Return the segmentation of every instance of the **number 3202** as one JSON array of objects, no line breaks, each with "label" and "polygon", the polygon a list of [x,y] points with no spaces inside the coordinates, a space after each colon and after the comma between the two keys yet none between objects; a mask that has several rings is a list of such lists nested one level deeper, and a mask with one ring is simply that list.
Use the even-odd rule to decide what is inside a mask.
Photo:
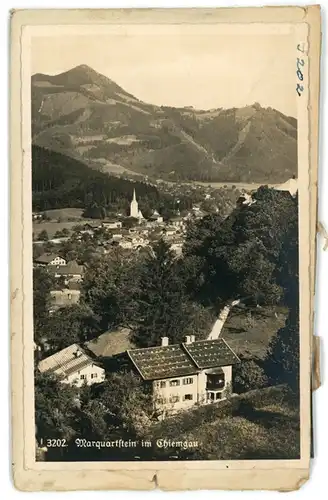
[{"label": "number 3202", "polygon": [[66,439],[47,439],[46,444],[47,447],[66,447],[67,445]]}]

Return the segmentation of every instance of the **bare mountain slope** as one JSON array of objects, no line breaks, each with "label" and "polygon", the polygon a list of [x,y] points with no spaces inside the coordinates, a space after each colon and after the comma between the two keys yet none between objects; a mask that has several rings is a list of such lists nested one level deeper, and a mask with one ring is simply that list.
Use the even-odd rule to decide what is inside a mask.
[{"label": "bare mountain slope", "polygon": [[142,102],[111,80],[85,65],[81,65],[67,72],[52,76],[37,74],[32,77],[32,131],[34,144],[67,154],[90,164],[105,163],[119,165],[128,170],[150,176],[173,180],[188,180],[250,182],[284,182],[297,173],[297,121],[271,108],[263,108],[257,104],[239,109],[196,110],[192,107],[184,108],[160,107]]}]

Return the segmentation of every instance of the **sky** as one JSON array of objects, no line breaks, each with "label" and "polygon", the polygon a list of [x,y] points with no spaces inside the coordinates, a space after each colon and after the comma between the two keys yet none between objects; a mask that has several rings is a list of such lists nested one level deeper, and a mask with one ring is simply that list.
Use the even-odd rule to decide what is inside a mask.
[{"label": "sky", "polygon": [[149,31],[118,30],[112,34],[105,34],[100,31],[98,35],[88,34],[56,33],[50,36],[43,33],[31,38],[31,73],[57,74],[84,63],[108,77],[136,97],[146,102],[158,105],[183,106],[193,106],[199,109],[242,107],[257,102],[266,107],[270,106],[288,115],[296,116],[295,38],[287,29],[282,34],[262,33],[255,35],[252,31],[228,33],[218,33],[210,29],[194,33],[190,30],[176,29],[168,33],[161,29]]}]

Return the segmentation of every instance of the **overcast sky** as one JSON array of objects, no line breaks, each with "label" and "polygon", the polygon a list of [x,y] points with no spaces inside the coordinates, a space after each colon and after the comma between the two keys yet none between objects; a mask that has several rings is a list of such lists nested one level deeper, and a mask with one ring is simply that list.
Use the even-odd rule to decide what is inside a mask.
[{"label": "overcast sky", "polygon": [[31,43],[31,54],[32,74],[39,72],[49,74],[57,74],[80,64],[86,64],[113,80],[127,91],[143,101],[159,105],[184,106],[193,106],[201,109],[239,107],[259,102],[263,107],[271,106],[289,115],[296,116],[295,65],[295,45],[294,36],[288,33],[276,35],[259,34],[255,36],[249,32],[245,34],[217,34],[210,31],[196,34],[173,32],[169,36],[158,29],[156,33],[123,34],[103,35],[79,35],[33,36]]}]

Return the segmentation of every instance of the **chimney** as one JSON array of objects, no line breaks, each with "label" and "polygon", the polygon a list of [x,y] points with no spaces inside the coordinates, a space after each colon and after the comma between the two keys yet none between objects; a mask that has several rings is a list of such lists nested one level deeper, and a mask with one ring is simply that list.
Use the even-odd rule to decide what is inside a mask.
[{"label": "chimney", "polygon": [[191,342],[191,335],[190,337],[189,335],[185,337],[185,344],[190,344]]},{"label": "chimney", "polygon": [[161,337],[161,346],[168,346],[169,344],[169,338],[165,336],[166,337]]},{"label": "chimney", "polygon": [[191,335],[190,338],[190,343],[194,343],[195,341],[195,335]]}]

